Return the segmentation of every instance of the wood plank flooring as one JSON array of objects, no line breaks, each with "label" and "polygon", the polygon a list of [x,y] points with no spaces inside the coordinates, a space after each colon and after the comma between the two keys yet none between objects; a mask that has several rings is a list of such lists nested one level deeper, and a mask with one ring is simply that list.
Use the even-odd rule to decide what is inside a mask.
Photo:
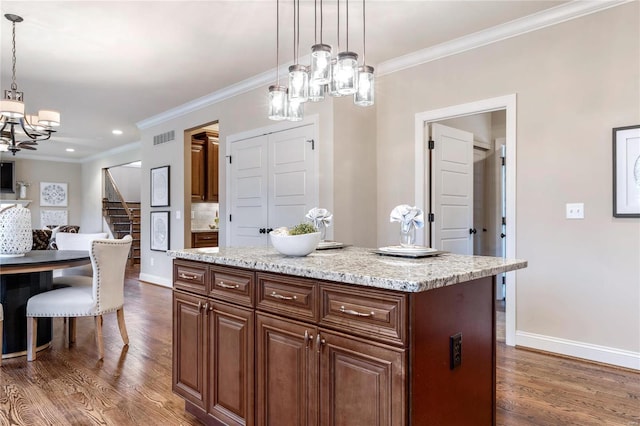
[{"label": "wood plank flooring", "polygon": [[[54,339],[52,348],[39,352],[36,362],[27,363],[25,357],[5,360],[0,368],[0,425],[198,425],[197,419],[184,412],[183,401],[171,393],[171,290],[137,281],[138,271],[137,267],[128,271],[125,286],[125,316],[131,344],[128,348],[122,346],[115,313],[105,316],[104,327],[105,359],[98,362],[92,318],[78,318],[76,345],[68,349],[63,345],[62,320],[54,319]],[[508,347],[499,341],[497,351],[497,425],[640,425],[640,373]],[[503,335],[503,314],[498,312],[498,335]]]}]

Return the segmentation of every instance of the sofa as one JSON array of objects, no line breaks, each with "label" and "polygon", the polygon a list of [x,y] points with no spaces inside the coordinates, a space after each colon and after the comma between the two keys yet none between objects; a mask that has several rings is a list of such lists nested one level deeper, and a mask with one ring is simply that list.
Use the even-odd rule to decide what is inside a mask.
[{"label": "sofa", "polygon": [[58,232],[69,233],[78,233],[81,226],[71,225],[61,225],[53,228],[35,229],[32,230],[33,234],[33,239],[32,250],[46,250],[57,249],[56,239]]}]

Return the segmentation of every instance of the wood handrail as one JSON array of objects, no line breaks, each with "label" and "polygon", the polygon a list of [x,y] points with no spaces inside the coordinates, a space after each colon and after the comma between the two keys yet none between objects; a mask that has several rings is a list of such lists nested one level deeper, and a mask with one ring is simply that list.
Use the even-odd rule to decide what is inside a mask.
[{"label": "wood handrail", "polygon": [[128,206],[117,186],[113,177],[108,169],[105,169],[105,175],[107,179],[114,191],[119,201],[123,207],[130,221],[133,222],[133,215]]}]

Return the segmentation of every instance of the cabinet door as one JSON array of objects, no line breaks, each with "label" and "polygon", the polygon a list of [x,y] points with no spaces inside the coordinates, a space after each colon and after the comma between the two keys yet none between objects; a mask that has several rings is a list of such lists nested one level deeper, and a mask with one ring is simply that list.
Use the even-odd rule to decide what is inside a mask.
[{"label": "cabinet door", "polygon": [[208,357],[208,374],[209,394],[207,412],[212,416],[226,425],[254,425],[254,314],[253,310],[233,306],[225,303],[208,300],[208,341],[207,346],[211,348]]},{"label": "cabinet door", "polygon": [[207,177],[206,200],[210,202],[219,202],[219,192],[218,188],[219,186],[218,179],[219,169],[218,165],[219,157],[219,147],[218,143],[213,141],[218,139],[209,138],[208,144],[207,161],[207,168],[206,173]]},{"label": "cabinet door", "polygon": [[289,320],[283,320],[264,314],[257,314],[257,400],[257,424],[261,426],[309,426],[317,425],[318,408],[317,389],[317,353],[314,339],[317,333],[315,327],[307,324]]},{"label": "cabinet door", "polygon": [[191,197],[192,201],[203,201],[205,197],[205,179],[206,153],[204,141],[192,140],[191,147]]},{"label": "cabinet door", "polygon": [[173,296],[173,310],[174,314],[173,329],[173,391],[187,400],[204,409],[205,405],[204,362],[206,348],[204,344],[205,326],[205,316],[202,309],[205,303],[206,299],[174,291]]},{"label": "cabinet door", "polygon": [[324,331],[320,329],[321,338],[320,353],[320,389],[321,425],[334,426],[397,426],[406,424],[406,400],[404,376],[406,363],[404,350],[371,343],[348,336]]}]

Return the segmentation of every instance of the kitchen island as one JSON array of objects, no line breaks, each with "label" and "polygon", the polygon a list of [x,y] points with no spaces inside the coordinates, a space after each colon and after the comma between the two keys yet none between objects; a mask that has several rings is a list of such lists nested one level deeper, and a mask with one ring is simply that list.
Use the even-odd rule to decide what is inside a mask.
[{"label": "kitchen island", "polygon": [[527,261],[508,259],[447,254],[419,259],[382,256],[365,249],[350,247],[345,249],[318,251],[301,258],[283,256],[270,248],[216,248],[175,250],[167,253],[174,257],[173,390],[185,399],[185,409],[209,425],[448,425],[461,424],[488,425],[495,424],[495,275],[526,267]]}]

